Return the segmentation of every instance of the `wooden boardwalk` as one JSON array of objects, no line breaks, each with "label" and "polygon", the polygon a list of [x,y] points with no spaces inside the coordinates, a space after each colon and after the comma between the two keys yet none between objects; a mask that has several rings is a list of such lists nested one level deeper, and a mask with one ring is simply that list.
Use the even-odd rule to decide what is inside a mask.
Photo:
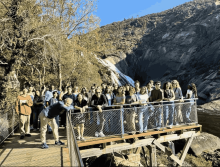
[{"label": "wooden boardwalk", "polygon": [[59,129],[60,140],[66,143],[65,144],[64,146],[57,146],[53,143],[55,143],[54,137],[53,139],[53,134],[47,134],[47,143],[49,147],[48,149],[41,149],[40,135],[39,132],[31,132],[32,136],[30,137],[25,137],[25,138],[21,140],[20,138],[20,134],[16,133],[5,141],[0,147],[0,166],[4,167],[5,166],[54,166],[52,167],[61,166],[70,166],[69,153],[68,154],[67,144],[66,131],[63,127]]}]

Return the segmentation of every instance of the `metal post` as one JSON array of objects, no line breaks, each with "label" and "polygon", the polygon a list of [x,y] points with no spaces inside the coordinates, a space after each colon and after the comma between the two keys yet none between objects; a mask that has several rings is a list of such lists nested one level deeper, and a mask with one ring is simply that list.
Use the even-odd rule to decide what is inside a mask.
[{"label": "metal post", "polygon": [[124,131],[123,126],[124,128],[123,123],[123,109],[121,107],[120,111],[120,115],[121,129],[121,137],[124,138]]},{"label": "metal post", "polygon": [[12,129],[12,135],[14,135],[14,129],[15,117],[15,113],[14,106],[12,106],[12,124],[11,122],[12,126],[11,131]]}]

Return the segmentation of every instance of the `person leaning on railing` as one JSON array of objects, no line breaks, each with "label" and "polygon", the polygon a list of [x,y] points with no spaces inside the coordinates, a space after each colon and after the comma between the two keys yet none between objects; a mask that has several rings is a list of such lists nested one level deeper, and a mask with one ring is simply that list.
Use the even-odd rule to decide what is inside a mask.
[{"label": "person leaning on railing", "polygon": [[104,118],[104,114],[102,110],[109,105],[108,104],[108,103],[104,95],[102,94],[101,93],[101,89],[97,89],[96,88],[95,93],[92,97],[91,102],[91,107],[93,107],[99,111],[96,115],[100,118],[100,124],[98,126],[98,131],[95,132],[95,136],[97,137],[101,136],[99,137],[104,137],[105,135],[103,134],[104,122],[105,121]]},{"label": "person leaning on railing", "polygon": [[[151,91],[151,96],[150,98],[152,103],[153,101],[153,105],[157,105],[161,104],[161,103],[163,99],[163,91],[161,88],[160,90],[161,84],[160,80],[159,82],[158,80],[155,84],[155,89]],[[154,122],[155,120],[154,125],[156,130],[159,130],[161,127],[161,121],[162,111],[162,107],[160,106],[155,106],[154,109]]]},{"label": "person leaning on railing", "polygon": [[173,90],[175,94],[175,102],[174,100],[175,105],[174,116],[175,114],[174,123],[175,125],[179,125],[179,123],[183,123],[183,115],[182,117],[181,106],[183,105],[177,104],[183,102],[184,102],[183,97],[182,91],[178,81],[177,80],[173,80],[172,83]]},{"label": "person leaning on railing", "polygon": [[125,104],[125,95],[123,93],[123,87],[118,87],[117,93],[114,98],[113,105],[120,105],[122,106],[114,107],[115,109],[119,109],[119,112],[114,111],[114,116],[115,116],[113,120],[114,127],[114,131],[115,130],[117,134],[119,129],[121,133],[124,134],[124,118],[123,114],[124,116],[123,104]]},{"label": "person leaning on railing", "polygon": [[[125,106],[126,109],[124,113],[125,115],[126,127],[126,131],[130,132],[128,133],[130,134],[134,134],[136,133],[135,122],[135,117],[136,113],[134,108],[132,108],[136,106]],[[139,104],[138,98],[137,97],[135,93],[135,88],[131,87],[130,87],[129,91],[130,95],[126,96],[126,98],[125,103],[128,104]]]},{"label": "person leaning on railing", "polygon": [[138,118],[139,122],[138,120],[139,126],[139,133],[146,132],[147,132],[148,124],[149,117],[151,116],[153,112],[150,109],[152,105],[146,103],[149,102],[149,99],[146,87],[144,85],[142,88],[141,86],[140,92],[137,96],[139,101],[139,106],[140,104],[141,108],[138,108]]},{"label": "person leaning on railing", "polygon": [[82,114],[86,112],[86,109],[88,109],[88,104],[86,100],[84,99],[83,98],[83,94],[81,93],[80,92],[77,96],[77,98],[75,102],[73,103],[75,104],[74,109],[75,107],[74,113],[78,113],[79,114],[74,114],[75,118],[74,117],[74,122],[76,126],[78,135],[77,138],[77,140],[85,140],[83,136],[84,134],[84,128],[85,118],[85,114]]},{"label": "person leaning on railing", "polygon": [[197,102],[193,99],[198,97],[197,94],[197,89],[195,84],[193,83],[192,83],[188,85],[188,89],[187,91],[186,98],[190,100],[186,100],[186,102],[188,102],[186,113],[185,117],[186,119],[186,123],[191,123],[190,114],[191,114],[192,106]]},{"label": "person leaning on railing", "polygon": [[51,128],[52,126],[53,135],[55,139],[55,145],[64,145],[64,143],[59,140],[58,127],[55,118],[56,116],[68,111],[71,109],[73,109],[72,103],[72,99],[71,98],[67,98],[64,100],[64,104],[62,101],[59,101],[59,102],[47,107],[42,110],[39,116],[41,125],[41,131],[40,136],[42,144],[42,149],[50,148],[49,147],[46,143],[46,138],[47,124],[50,124]]},{"label": "person leaning on railing", "polygon": [[[167,128],[172,128],[173,124],[174,107],[174,103],[175,95],[170,82],[165,82],[167,83],[164,83],[163,87],[164,93],[164,97],[163,101],[167,101],[165,102],[163,102],[163,114],[164,122],[164,126],[167,126]],[[167,124],[167,120],[169,120],[168,127]]]},{"label": "person leaning on railing", "polygon": [[[114,131],[114,126],[113,122],[115,118],[115,114],[117,113],[110,111],[106,111],[105,114],[105,118],[106,122],[104,126],[105,131],[111,133],[115,132]],[[105,108],[108,110],[112,109],[112,107],[111,107],[113,103],[114,98],[115,96],[111,89],[111,85],[107,85],[106,90],[105,88],[105,92],[104,94],[106,99],[108,103],[108,107]]]},{"label": "person leaning on railing", "polygon": [[23,90],[23,94],[17,97],[16,104],[16,112],[19,116],[19,121],[20,135],[20,139],[23,139],[25,135],[26,136],[29,137],[31,136],[30,131],[30,121],[31,107],[33,104],[33,100],[32,102],[31,96],[27,95],[28,90],[24,86]]}]

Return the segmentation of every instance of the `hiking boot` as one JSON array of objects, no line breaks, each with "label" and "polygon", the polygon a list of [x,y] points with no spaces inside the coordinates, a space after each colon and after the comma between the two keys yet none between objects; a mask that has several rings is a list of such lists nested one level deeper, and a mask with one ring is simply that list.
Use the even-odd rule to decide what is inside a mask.
[{"label": "hiking boot", "polygon": [[66,144],[60,141],[56,142],[58,141],[55,141],[55,145],[64,145]]},{"label": "hiking boot", "polygon": [[31,137],[31,134],[25,134],[25,136],[30,137]]},{"label": "hiking boot", "polygon": [[45,143],[42,144],[42,149],[46,149],[50,147]]}]

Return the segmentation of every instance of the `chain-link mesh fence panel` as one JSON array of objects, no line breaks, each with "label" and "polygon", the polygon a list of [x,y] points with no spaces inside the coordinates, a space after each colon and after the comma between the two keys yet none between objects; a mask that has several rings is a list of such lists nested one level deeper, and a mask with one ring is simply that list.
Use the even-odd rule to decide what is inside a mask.
[{"label": "chain-link mesh fence panel", "polygon": [[124,133],[123,130],[124,130],[123,125],[123,109],[112,109],[108,110],[103,110],[102,112],[96,111],[90,111],[82,113],[72,113],[71,118],[72,121],[74,125],[74,130],[76,135],[78,139],[82,138],[91,139],[97,137],[101,137],[113,135],[120,135]]},{"label": "chain-link mesh fence panel", "polygon": [[5,113],[3,112],[5,111],[0,111],[0,144],[12,133],[14,132],[14,128],[19,124],[19,117],[14,108],[14,106],[10,108],[12,109]]},{"label": "chain-link mesh fence panel", "polygon": [[76,142],[76,138],[75,134],[73,130],[73,126],[71,124],[71,120],[70,113],[68,113],[66,114],[67,130],[66,128],[67,132],[67,138],[69,154],[71,165],[72,166],[83,166],[82,158],[81,157],[78,146]]},{"label": "chain-link mesh fence panel", "polygon": [[132,134],[146,132],[151,129],[158,130],[165,128],[171,128],[176,125],[184,124],[189,123],[198,123],[196,103],[192,101],[192,102],[179,103],[169,102],[163,102],[162,104],[156,105],[149,104],[144,106],[139,107],[131,106],[124,106],[124,108],[103,110],[102,112],[96,111],[91,110],[83,113],[72,113],[71,118],[74,128],[75,133],[78,138],[92,139],[98,137],[102,137],[114,135],[124,135],[124,133]]}]

